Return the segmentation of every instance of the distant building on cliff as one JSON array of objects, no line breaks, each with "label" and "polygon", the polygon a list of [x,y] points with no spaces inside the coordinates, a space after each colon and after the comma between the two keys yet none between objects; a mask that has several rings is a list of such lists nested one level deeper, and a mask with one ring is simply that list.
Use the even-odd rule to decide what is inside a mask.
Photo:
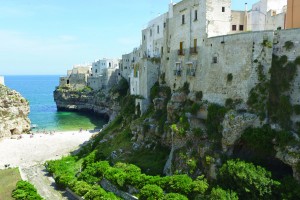
[{"label": "distant building on cliff", "polygon": [[4,76],[0,76],[0,85],[5,85],[4,78]]},{"label": "distant building on cliff", "polygon": [[83,65],[74,65],[72,70],[68,70],[67,72],[67,76],[61,77],[60,78],[59,86],[62,87],[70,87],[78,90],[81,89],[82,89],[87,86],[88,77],[90,76],[92,69],[92,65],[90,64],[87,64]]},{"label": "distant building on cliff", "polygon": [[108,59],[104,58],[94,62],[92,65],[92,72],[88,78],[87,83],[88,86],[90,87],[94,90],[106,89],[110,89],[113,85],[117,84],[118,80],[119,71],[120,59]]},{"label": "distant building on cliff", "polygon": [[0,76],[0,85],[5,85],[4,82],[4,76]]}]

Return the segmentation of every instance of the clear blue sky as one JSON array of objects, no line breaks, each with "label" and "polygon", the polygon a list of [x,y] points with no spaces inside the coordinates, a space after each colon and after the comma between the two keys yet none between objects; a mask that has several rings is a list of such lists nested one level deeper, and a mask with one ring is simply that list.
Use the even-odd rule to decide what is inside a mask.
[{"label": "clear blue sky", "polygon": [[[89,62],[102,58],[119,57],[125,53],[129,53],[132,49],[140,44],[141,36],[141,29],[144,28],[148,21],[162,13],[167,13],[169,0],[0,0],[0,75],[54,74],[65,74],[67,69],[72,68],[73,64],[77,64]],[[244,3],[248,2],[249,7],[259,0],[232,0],[232,10],[244,9]]]}]

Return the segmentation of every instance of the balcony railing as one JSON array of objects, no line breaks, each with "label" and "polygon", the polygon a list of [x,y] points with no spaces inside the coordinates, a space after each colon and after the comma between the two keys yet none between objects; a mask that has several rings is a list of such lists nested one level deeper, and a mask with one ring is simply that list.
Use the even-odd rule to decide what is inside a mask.
[{"label": "balcony railing", "polygon": [[196,69],[189,69],[188,67],[187,71],[187,75],[190,76],[195,76],[196,74]]},{"label": "balcony railing", "polygon": [[178,51],[178,55],[179,55],[183,56],[184,54],[184,50],[183,49],[179,49]]},{"label": "balcony railing", "polygon": [[198,51],[196,47],[192,47],[191,49],[190,47],[190,54],[198,54]]},{"label": "balcony railing", "polygon": [[181,76],[182,70],[180,69],[176,70],[174,70],[174,76]]}]

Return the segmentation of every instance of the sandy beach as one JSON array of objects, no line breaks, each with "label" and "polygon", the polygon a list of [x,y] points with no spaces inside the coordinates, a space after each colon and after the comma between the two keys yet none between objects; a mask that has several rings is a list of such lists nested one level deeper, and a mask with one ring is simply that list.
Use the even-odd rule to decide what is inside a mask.
[{"label": "sandy beach", "polygon": [[82,144],[90,139],[93,134],[87,131],[83,131],[80,133],[77,131],[70,131],[68,132],[57,132],[51,135],[49,134],[34,134],[32,138],[32,136],[23,134],[21,139],[15,139],[5,138],[0,141],[0,169],[4,169],[6,164],[10,164],[10,167],[16,167],[27,168],[39,164],[43,164],[46,160],[57,159],[61,157],[78,148]]}]

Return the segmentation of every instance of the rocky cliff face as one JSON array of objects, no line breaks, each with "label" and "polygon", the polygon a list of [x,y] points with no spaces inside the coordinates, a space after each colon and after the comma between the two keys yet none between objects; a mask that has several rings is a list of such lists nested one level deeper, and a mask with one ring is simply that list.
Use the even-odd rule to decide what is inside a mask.
[{"label": "rocky cliff face", "polygon": [[30,130],[30,121],[28,117],[30,110],[28,101],[17,92],[6,87],[2,85],[0,85],[0,138],[22,133],[26,132]]},{"label": "rocky cliff face", "polygon": [[81,91],[69,89],[56,89],[54,92],[54,99],[56,103],[58,110],[82,111],[91,111],[101,115],[109,117],[109,119],[113,119],[116,115],[119,108],[119,106],[114,103],[113,99],[114,97],[109,95],[105,95],[103,92],[85,91]]}]

